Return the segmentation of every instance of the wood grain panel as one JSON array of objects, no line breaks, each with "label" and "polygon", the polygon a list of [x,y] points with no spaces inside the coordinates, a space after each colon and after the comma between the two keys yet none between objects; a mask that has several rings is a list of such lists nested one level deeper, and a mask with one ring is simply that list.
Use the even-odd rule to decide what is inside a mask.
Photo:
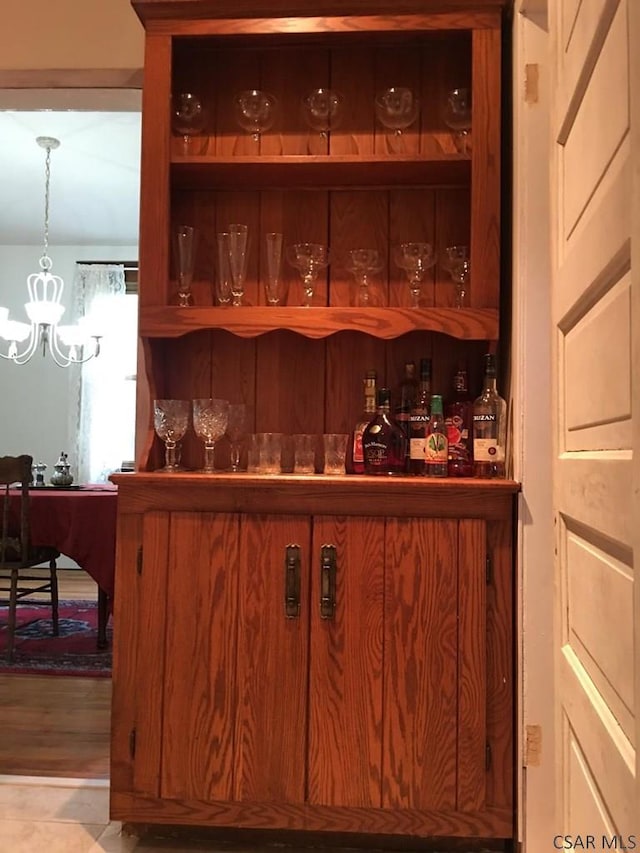
[{"label": "wood grain panel", "polygon": [[[382,682],[384,569],[385,557],[384,520],[368,518],[322,517],[313,520],[311,619],[310,717],[308,749],[308,802],[317,805],[368,806],[381,807],[382,727]],[[335,545],[337,554],[336,585],[336,607],[334,617],[326,620],[320,617],[320,548],[326,544]]]},{"label": "wood grain panel", "polygon": [[[142,545],[142,516],[138,514],[118,514],[116,549],[116,584],[119,589],[126,589],[128,594],[115,596],[113,611],[113,625],[119,641],[113,645],[112,680],[114,686],[111,712],[112,730],[110,776],[116,789],[123,791],[134,791],[134,764],[130,749],[130,732],[136,728],[137,704],[131,700],[137,693],[139,659],[137,649],[140,604],[139,595],[140,580],[136,573],[138,550]],[[157,785],[146,789],[148,793],[157,793]]]},{"label": "wood grain panel", "polygon": [[501,40],[500,29],[490,30],[474,30],[472,45],[472,77],[473,81],[472,104],[472,127],[473,138],[472,165],[471,220],[474,224],[471,236],[471,269],[475,272],[469,304],[473,307],[498,307],[500,272],[500,149],[501,128],[500,117],[501,87],[500,72]]},{"label": "wood grain panel", "polygon": [[486,790],[487,638],[486,601],[486,524],[479,520],[460,520],[458,532],[458,713],[457,806],[460,811],[474,811],[482,809],[486,800]]},{"label": "wood grain panel", "polygon": [[386,534],[384,700],[383,807],[389,809],[454,809],[456,804],[457,718],[457,661],[458,657],[457,600],[458,588],[457,523],[441,520],[388,518]]},{"label": "wood grain panel", "polygon": [[[135,697],[133,704],[135,711],[135,733],[133,743],[135,747],[135,759],[133,775],[133,790],[162,797],[160,780],[163,738],[163,705],[166,670],[165,650],[166,646],[165,628],[167,611],[166,586],[167,582],[169,531],[169,513],[153,511],[146,514],[142,522],[142,560],[140,573],[138,573],[138,553],[134,562],[128,565],[129,583],[126,587],[117,584],[115,589],[130,591],[136,610],[129,615],[134,616],[135,638],[128,648],[135,654],[135,669],[136,683],[132,694],[126,698],[131,705],[131,695]],[[114,693],[119,693],[125,686],[114,682]],[[130,730],[123,733],[127,738],[132,736]],[[118,561],[118,570],[124,566],[123,561]],[[127,562],[135,556],[129,552]],[[132,565],[137,573],[132,577]]]},{"label": "wood grain panel", "polygon": [[363,380],[367,370],[376,370],[378,387],[383,387],[386,380],[386,370],[383,343],[368,336],[355,332],[342,332],[327,339],[326,346],[326,378],[327,400],[324,431],[328,433],[351,433],[364,408]]},{"label": "wood grain panel", "polygon": [[[419,190],[399,189],[390,192],[389,235],[390,267],[390,279],[389,306],[409,306],[411,302],[406,272],[398,267],[394,257],[394,248],[402,242],[426,242],[434,246],[435,236],[435,193],[431,190]],[[434,270],[430,269],[426,274],[422,286],[422,306],[433,306],[435,302],[434,287]]]},{"label": "wood grain panel", "polygon": [[171,94],[171,40],[165,36],[148,36],[145,41],[145,79],[142,104],[141,159],[141,186],[154,188],[153,193],[142,191],[140,202],[139,267],[139,306],[168,303],[167,284],[168,280],[169,256],[167,239],[158,239],[162,235],[168,235],[169,207],[169,144],[170,134],[168,105]]},{"label": "wood grain panel", "polygon": [[492,581],[487,588],[487,736],[491,751],[491,761],[487,781],[487,804],[494,806],[511,808],[513,803],[514,743],[514,672],[513,580],[512,523],[506,518],[503,522],[487,522],[487,552],[491,559],[492,571]]},{"label": "wood grain panel", "polygon": [[208,514],[172,513],[166,584],[166,634],[162,732],[162,763],[160,785],[161,797],[172,798],[232,799],[233,794],[237,601],[237,568],[239,557],[239,517],[235,514]]},{"label": "wood grain panel", "polygon": [[330,236],[331,256],[329,304],[333,306],[357,306],[358,288],[353,274],[348,271],[349,250],[357,248],[376,249],[379,253],[382,269],[370,274],[369,305],[381,307],[388,304],[388,194],[383,191],[363,191],[359,192],[335,192],[330,194]]},{"label": "wood grain panel", "polygon": [[[212,335],[211,370],[213,396],[229,400],[230,403],[244,403],[247,407],[247,433],[255,432],[256,422],[256,383],[257,371],[255,342],[251,342],[251,346],[247,347],[245,342],[222,330],[216,330]],[[227,439],[221,439],[216,446],[215,459],[216,467],[222,471],[230,465],[230,447]],[[246,450],[243,446],[240,460],[241,466],[246,466]]]},{"label": "wood grain panel", "polygon": [[[307,709],[307,674],[309,655],[309,579],[311,552],[311,532],[309,519],[292,516],[262,516],[242,517],[240,555],[238,565],[238,622],[236,750],[236,781],[234,798],[241,801],[290,803],[301,803],[305,800]],[[290,543],[300,546],[300,591],[301,610],[298,618],[286,618],[284,610],[285,570],[285,550]]]},{"label": "wood grain panel", "polygon": [[363,156],[372,155],[374,148],[373,144],[374,124],[375,120],[373,107],[375,91],[373,76],[374,66],[374,56],[372,47],[358,44],[345,49],[336,47],[331,52],[331,86],[344,97],[344,114],[341,123],[331,135],[330,154],[335,155],[356,155]]}]

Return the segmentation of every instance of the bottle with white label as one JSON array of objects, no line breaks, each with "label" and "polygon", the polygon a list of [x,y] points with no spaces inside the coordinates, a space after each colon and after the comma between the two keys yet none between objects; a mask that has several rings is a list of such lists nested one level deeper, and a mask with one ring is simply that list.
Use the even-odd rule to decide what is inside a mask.
[{"label": "bottle with white label", "polygon": [[495,356],[487,353],[484,357],[484,385],[480,396],[474,401],[473,412],[473,441],[474,473],[476,477],[489,478],[505,477],[506,421],[506,401],[497,393]]}]

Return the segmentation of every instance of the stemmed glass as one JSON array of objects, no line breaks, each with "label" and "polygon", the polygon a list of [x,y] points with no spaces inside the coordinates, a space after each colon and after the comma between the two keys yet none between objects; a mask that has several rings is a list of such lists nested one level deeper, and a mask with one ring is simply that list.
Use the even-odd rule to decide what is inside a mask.
[{"label": "stemmed glass", "polygon": [[266,92],[256,89],[250,89],[239,92],[235,99],[235,111],[236,119],[241,128],[251,134],[253,140],[259,143],[261,134],[268,130],[273,124],[276,106],[276,100],[274,96]]},{"label": "stemmed glass", "polygon": [[187,154],[193,147],[193,137],[203,133],[205,122],[205,114],[202,102],[196,94],[188,92],[179,93],[174,97],[172,111],[172,128],[174,132],[182,137],[183,154]]},{"label": "stemmed glass", "polygon": [[222,267],[223,261],[219,259],[224,256],[225,250],[228,258],[231,277],[231,284],[232,306],[241,306],[244,293],[244,284],[246,275],[248,255],[248,226],[241,224],[230,224],[228,232],[218,233],[219,260]]},{"label": "stemmed glass", "polygon": [[395,264],[406,272],[411,295],[411,307],[420,307],[421,291],[421,286],[427,272],[436,262],[431,244],[422,242],[406,242],[395,247],[394,252]]},{"label": "stemmed glass", "polygon": [[231,455],[231,471],[236,472],[240,470],[240,457],[242,442],[246,434],[247,428],[247,408],[245,404],[231,404],[229,408],[228,421],[226,429],[226,433],[230,441]]},{"label": "stemmed glass", "polygon": [[375,102],[375,110],[377,118],[384,127],[394,131],[395,136],[400,136],[404,130],[414,123],[418,116],[420,106],[418,98],[410,88],[393,86],[383,90],[376,95]]},{"label": "stemmed glass", "polygon": [[316,282],[320,272],[329,265],[329,250],[327,246],[320,244],[307,242],[295,244],[287,248],[287,257],[289,264],[298,270],[303,280],[304,296],[303,307],[311,307]]},{"label": "stemmed glass", "polygon": [[337,128],[342,118],[343,110],[343,98],[341,94],[333,90],[325,88],[316,88],[304,97],[302,102],[304,118],[310,128],[318,132],[324,140],[330,131]]},{"label": "stemmed glass", "polygon": [[193,402],[193,418],[194,430],[199,439],[204,440],[205,454],[204,465],[199,473],[211,473],[215,472],[214,458],[215,444],[224,434],[227,427],[229,408],[229,402],[223,399],[207,398],[195,398]]},{"label": "stemmed glass", "polygon": [[178,283],[178,304],[183,307],[191,305],[192,301],[191,287],[194,270],[195,250],[197,235],[195,228],[187,225],[178,225],[174,232],[174,241],[175,259]]},{"label": "stemmed glass", "polygon": [[444,110],[444,120],[448,127],[455,131],[456,143],[460,153],[467,155],[469,144],[469,132],[471,128],[472,117],[471,94],[469,88],[456,88],[447,93]]},{"label": "stemmed glass", "polygon": [[267,301],[270,306],[277,306],[284,297],[281,279],[281,267],[283,236],[281,233],[273,232],[268,232],[265,237],[266,247],[266,265],[265,292]]},{"label": "stemmed glass", "polygon": [[463,245],[455,245],[446,247],[443,262],[443,266],[449,273],[456,286],[456,297],[455,308],[461,308],[465,307],[466,299],[466,288],[470,275],[470,263],[468,247]]},{"label": "stemmed glass", "polygon": [[188,426],[189,416],[189,404],[188,400],[164,399],[155,399],[154,404],[154,428],[157,435],[165,443],[165,466],[157,470],[170,473],[184,470],[179,463],[177,451],[178,442],[184,437]]},{"label": "stemmed glass", "polygon": [[370,276],[382,269],[382,262],[380,258],[379,253],[376,249],[368,249],[361,248],[349,250],[346,268],[350,273],[354,275],[358,287],[358,291],[355,302],[356,306],[365,306],[369,305],[370,299],[369,290]]}]

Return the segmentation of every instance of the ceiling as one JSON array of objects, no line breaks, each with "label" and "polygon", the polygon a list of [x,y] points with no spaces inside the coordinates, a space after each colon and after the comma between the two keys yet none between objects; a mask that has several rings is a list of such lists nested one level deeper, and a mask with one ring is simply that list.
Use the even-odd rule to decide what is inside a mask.
[{"label": "ceiling", "polygon": [[53,136],[61,142],[60,147],[51,152],[49,245],[137,246],[138,238],[140,149],[141,116],[138,110],[96,111],[89,109],[0,109],[0,245],[42,245],[44,237],[45,151],[35,141],[37,136]]}]

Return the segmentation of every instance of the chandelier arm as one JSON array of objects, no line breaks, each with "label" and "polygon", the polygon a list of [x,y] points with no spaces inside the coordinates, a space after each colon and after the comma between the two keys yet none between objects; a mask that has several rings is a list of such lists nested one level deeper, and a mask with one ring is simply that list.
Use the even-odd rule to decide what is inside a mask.
[{"label": "chandelier arm", "polygon": [[40,327],[35,324],[31,324],[31,330],[28,343],[24,351],[13,356],[0,353],[0,357],[9,360],[18,365],[22,365],[26,363],[32,358],[36,351],[40,342],[41,336],[40,331]]},{"label": "chandelier arm", "polygon": [[[98,355],[99,349],[99,340],[96,345],[94,337],[94,351],[88,355],[81,358],[71,358],[69,354],[63,352],[59,346],[57,330],[54,328],[50,331],[48,345],[50,353],[55,363],[60,367],[68,367],[75,364],[83,364],[87,362]],[[76,353],[80,352],[84,353],[84,345],[64,345],[68,347],[69,353],[74,349]]]}]

